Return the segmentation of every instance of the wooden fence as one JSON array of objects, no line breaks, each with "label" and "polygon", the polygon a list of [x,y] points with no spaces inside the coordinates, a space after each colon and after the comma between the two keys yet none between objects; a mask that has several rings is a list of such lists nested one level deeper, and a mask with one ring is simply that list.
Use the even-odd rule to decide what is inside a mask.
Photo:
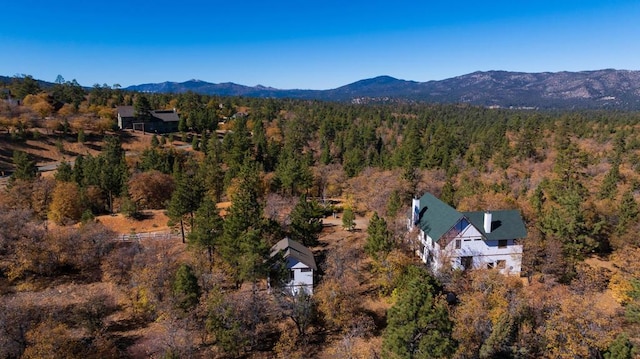
[{"label": "wooden fence", "polygon": [[117,239],[123,241],[137,241],[149,239],[154,240],[168,240],[176,238],[181,238],[180,234],[167,231],[164,232],[145,232],[124,234],[120,234]]}]

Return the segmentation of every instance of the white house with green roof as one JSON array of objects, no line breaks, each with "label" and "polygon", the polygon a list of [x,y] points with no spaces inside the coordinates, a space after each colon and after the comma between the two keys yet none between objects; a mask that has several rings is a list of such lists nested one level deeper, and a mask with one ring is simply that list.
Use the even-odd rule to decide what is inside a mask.
[{"label": "white house with green roof", "polygon": [[435,271],[449,265],[458,269],[496,268],[503,274],[520,274],[521,268],[523,248],[521,242],[527,235],[526,227],[519,211],[515,210],[484,211],[474,212],[460,212],[438,199],[430,193],[426,193],[420,198],[413,199],[410,226],[419,230],[419,247],[417,251],[421,259]]}]

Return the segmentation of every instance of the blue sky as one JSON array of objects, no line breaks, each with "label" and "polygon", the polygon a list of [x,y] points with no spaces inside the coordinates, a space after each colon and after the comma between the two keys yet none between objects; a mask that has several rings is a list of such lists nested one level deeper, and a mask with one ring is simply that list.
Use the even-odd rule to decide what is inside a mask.
[{"label": "blue sky", "polygon": [[533,72],[578,71],[608,68],[640,70],[640,2],[627,0],[591,1],[587,0],[523,1],[374,1],[347,0],[303,1],[150,1],[128,0],[95,1],[60,0],[56,1],[23,0],[6,2],[0,6],[0,75],[28,74],[43,80],[54,81],[58,74],[88,87],[96,83],[129,85],[142,83],[196,79],[212,82],[232,82],[252,86],[259,84],[284,89],[326,89],[338,87],[358,80],[383,75],[418,81],[440,80],[477,71],[498,70]]}]

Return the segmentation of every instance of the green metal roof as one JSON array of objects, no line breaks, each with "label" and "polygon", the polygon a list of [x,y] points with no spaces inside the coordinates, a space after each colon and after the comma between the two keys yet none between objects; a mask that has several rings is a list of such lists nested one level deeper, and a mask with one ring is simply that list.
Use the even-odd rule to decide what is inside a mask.
[{"label": "green metal roof", "polygon": [[470,212],[460,212],[448,205],[429,193],[425,193],[420,199],[420,220],[418,224],[422,231],[424,232],[436,242],[460,221],[465,216],[473,226],[488,240],[511,239],[525,238],[527,234],[525,225],[518,210],[510,210],[490,211],[492,215],[492,230],[488,235],[484,230],[484,211]]},{"label": "green metal roof", "polygon": [[462,218],[463,214],[448,205],[429,193],[425,193],[420,199],[420,218],[419,227],[436,242],[446,233]]},{"label": "green metal roof", "polygon": [[484,230],[484,212],[465,212],[463,213],[469,220],[483,235],[488,240],[513,239],[525,238],[527,234],[526,228],[523,220],[518,210],[503,210],[499,211],[489,211],[492,215],[491,232],[487,234]]}]

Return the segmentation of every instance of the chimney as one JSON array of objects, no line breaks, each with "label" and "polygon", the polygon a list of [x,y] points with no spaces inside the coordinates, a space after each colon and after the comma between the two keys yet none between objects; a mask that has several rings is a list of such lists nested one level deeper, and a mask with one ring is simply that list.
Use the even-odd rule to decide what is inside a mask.
[{"label": "chimney", "polygon": [[416,225],[418,224],[420,220],[419,215],[420,217],[420,202],[419,198],[414,197],[412,200],[412,222],[415,226]]},{"label": "chimney", "polygon": [[489,211],[486,211],[484,214],[484,230],[486,234],[491,233],[492,215]]}]

